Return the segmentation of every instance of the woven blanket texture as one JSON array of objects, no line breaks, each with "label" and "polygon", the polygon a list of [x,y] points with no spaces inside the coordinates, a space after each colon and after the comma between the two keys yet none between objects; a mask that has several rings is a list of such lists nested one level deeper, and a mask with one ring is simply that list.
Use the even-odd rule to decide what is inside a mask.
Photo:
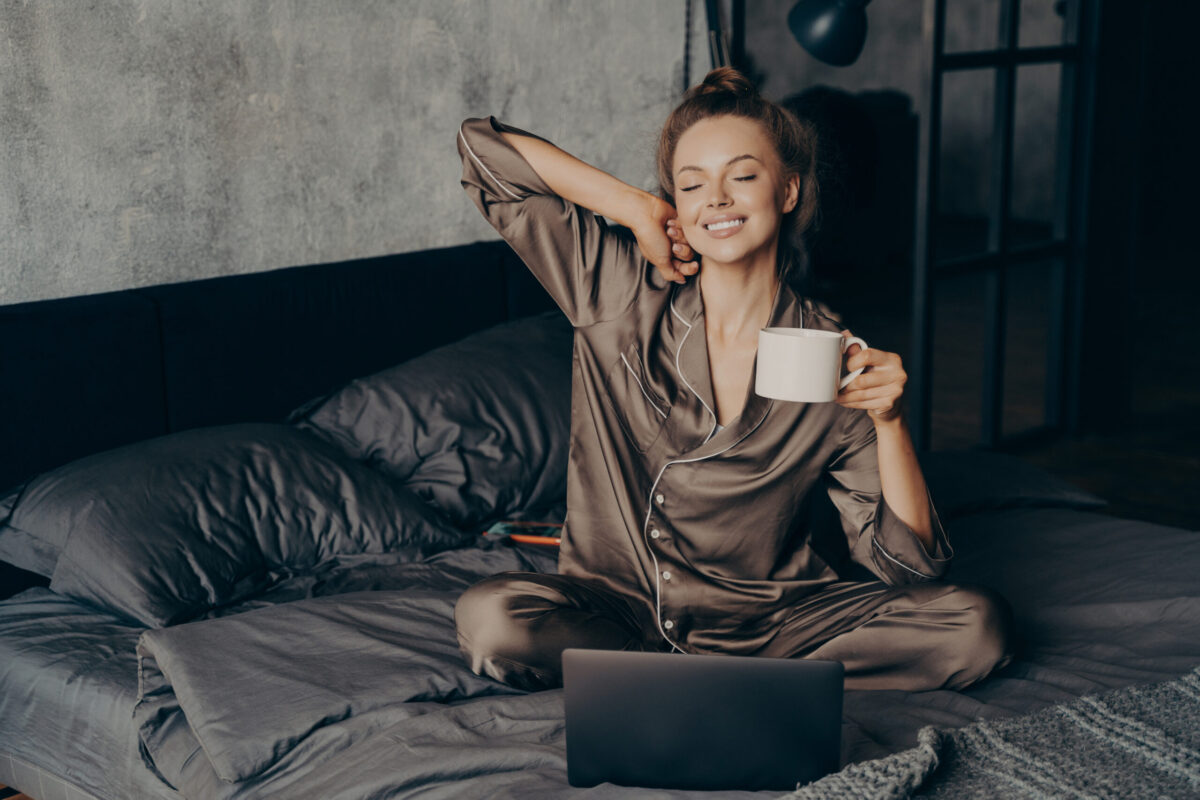
[{"label": "woven blanket texture", "polygon": [[1117,690],[1000,721],[981,721],[958,729],[941,730],[929,726],[919,731],[917,747],[875,760],[854,764],[785,795],[781,800],[898,800],[909,797],[970,799],[980,798],[1200,798],[1200,666],[1179,679]]}]

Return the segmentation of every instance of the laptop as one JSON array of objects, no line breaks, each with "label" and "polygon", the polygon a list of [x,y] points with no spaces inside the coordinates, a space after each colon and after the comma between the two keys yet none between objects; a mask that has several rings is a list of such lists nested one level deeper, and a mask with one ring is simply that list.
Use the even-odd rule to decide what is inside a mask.
[{"label": "laptop", "polygon": [[839,662],[738,656],[614,651],[568,648],[563,654],[568,782],[580,788],[606,782],[649,788],[713,790],[790,790],[839,769],[844,670]]}]

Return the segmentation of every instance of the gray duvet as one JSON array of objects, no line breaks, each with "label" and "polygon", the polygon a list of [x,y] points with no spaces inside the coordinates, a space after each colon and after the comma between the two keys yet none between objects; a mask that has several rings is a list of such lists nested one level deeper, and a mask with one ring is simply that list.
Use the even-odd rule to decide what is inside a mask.
[{"label": "gray duvet", "polygon": [[[511,569],[553,569],[553,555],[535,548],[487,542],[406,563],[388,555],[345,556],[316,571],[282,580],[270,593],[192,623],[144,633],[134,656],[140,628],[38,588],[0,604],[0,748],[105,798],[396,797],[700,797],[702,792],[647,792],[607,785],[585,791],[566,784],[562,694],[557,691],[523,694],[470,674],[457,653],[452,624],[452,600],[479,576]],[[998,675],[964,693],[851,692],[845,700],[843,762],[860,761],[913,746],[918,728],[929,724],[948,727],[1018,714],[1100,690],[1176,677],[1200,661],[1200,534],[1076,510],[1052,508],[981,512],[954,521],[955,580],[983,582],[1002,591],[1015,605],[1021,641],[1018,659]],[[140,661],[142,700],[136,701]]]},{"label": "gray duvet", "polygon": [[[145,633],[139,645],[142,698],[134,713],[149,763],[186,797],[661,797],[702,797],[696,792],[649,792],[612,786],[573,791],[566,785],[561,691],[522,694],[470,673],[460,661],[451,614],[455,597],[475,576],[511,568],[553,568],[543,552],[497,546],[445,552],[419,564],[384,565],[333,572],[317,590],[343,592]],[[954,578],[988,584],[1007,594],[1016,608],[1023,648],[1017,661],[996,677],[964,693],[851,692],[846,699],[842,758],[849,763],[911,746],[921,725],[952,726],[1020,713],[1100,689],[1173,677],[1200,663],[1200,534],[1059,508],[974,514],[954,527],[959,556]]]}]

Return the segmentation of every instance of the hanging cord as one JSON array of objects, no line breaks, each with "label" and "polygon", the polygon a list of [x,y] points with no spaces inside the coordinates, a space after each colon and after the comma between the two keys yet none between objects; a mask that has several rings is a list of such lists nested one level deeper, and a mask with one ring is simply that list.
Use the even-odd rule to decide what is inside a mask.
[{"label": "hanging cord", "polygon": [[684,0],[685,10],[684,43],[682,81],[681,94],[685,94],[690,87],[691,34],[693,18],[692,8],[694,0]]}]

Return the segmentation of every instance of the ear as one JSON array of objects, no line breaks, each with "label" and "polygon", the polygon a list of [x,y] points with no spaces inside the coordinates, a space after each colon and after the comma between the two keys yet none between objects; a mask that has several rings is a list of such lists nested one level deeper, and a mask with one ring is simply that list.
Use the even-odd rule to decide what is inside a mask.
[{"label": "ear", "polygon": [[796,208],[799,199],[801,178],[798,174],[793,174],[788,177],[784,188],[785,192],[782,213],[785,214],[789,213]]}]

